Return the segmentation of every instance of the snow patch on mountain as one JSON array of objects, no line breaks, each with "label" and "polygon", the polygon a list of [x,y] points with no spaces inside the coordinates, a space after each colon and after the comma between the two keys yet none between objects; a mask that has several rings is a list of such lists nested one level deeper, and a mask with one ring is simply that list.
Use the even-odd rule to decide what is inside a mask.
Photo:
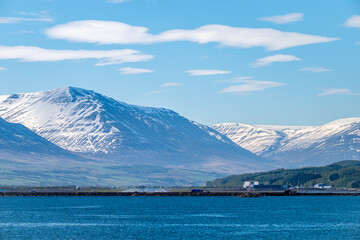
[{"label": "snow patch on mountain", "polygon": [[259,155],[262,155],[268,152],[273,151],[286,144],[290,139],[294,138],[298,135],[304,134],[308,131],[310,127],[296,126],[282,126],[260,125],[251,125],[236,123],[225,123],[221,124],[217,124],[212,126],[218,132],[225,135],[235,142],[235,143],[244,148]]},{"label": "snow patch on mountain", "polygon": [[7,161],[11,161],[19,163],[44,164],[65,163],[82,161],[86,160],[83,158],[65,150],[51,143],[45,139],[39,136],[22,125],[20,124],[10,123],[0,118],[0,160]]}]

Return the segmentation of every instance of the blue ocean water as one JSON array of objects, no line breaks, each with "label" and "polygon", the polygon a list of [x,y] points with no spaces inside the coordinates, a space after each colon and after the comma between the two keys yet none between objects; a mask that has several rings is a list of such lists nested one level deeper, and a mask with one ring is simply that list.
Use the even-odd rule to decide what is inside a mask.
[{"label": "blue ocean water", "polygon": [[360,239],[360,197],[273,197],[251,198],[223,197],[0,197],[0,239],[146,239],[284,239]]}]

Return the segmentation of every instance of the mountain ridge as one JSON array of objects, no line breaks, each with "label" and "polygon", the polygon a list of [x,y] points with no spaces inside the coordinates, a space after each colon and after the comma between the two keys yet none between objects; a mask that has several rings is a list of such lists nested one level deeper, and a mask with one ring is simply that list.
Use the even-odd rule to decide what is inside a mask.
[{"label": "mountain ridge", "polygon": [[31,159],[33,163],[45,162],[46,163],[54,163],[54,161],[59,162],[60,160],[65,161],[71,160],[76,161],[85,160],[85,159],[59,147],[36,134],[28,129],[24,126],[20,124],[16,123],[10,123],[0,118],[0,150],[1,154],[0,158],[4,160],[9,160],[17,162],[25,162],[23,161]]},{"label": "mountain ridge", "polygon": [[161,166],[181,168],[211,172],[229,173],[235,171],[247,171],[253,169],[271,169],[271,161],[260,157],[240,147],[224,136],[209,127],[189,120],[169,109],[137,106],[128,104],[89,90],[73,87],[66,87],[43,92],[24,93],[0,96],[0,116],[10,122],[21,123],[49,141],[63,148],[100,161],[105,161],[120,164],[147,164]]},{"label": "mountain ridge", "polygon": [[240,146],[259,155],[278,161],[288,161],[295,166],[303,166],[314,161],[320,164],[325,164],[346,159],[356,160],[360,159],[360,117],[350,118],[340,119],[318,126],[283,126],[261,125],[252,125],[232,123],[217,124],[212,126],[217,131],[227,136]]}]

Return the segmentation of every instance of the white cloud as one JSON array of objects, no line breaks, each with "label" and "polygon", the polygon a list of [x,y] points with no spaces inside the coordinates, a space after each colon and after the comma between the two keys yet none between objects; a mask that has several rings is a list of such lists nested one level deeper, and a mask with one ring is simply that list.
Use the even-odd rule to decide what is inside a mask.
[{"label": "white cloud", "polygon": [[195,42],[201,44],[213,43],[218,43],[222,46],[245,48],[256,47],[262,47],[272,51],[293,47],[311,44],[328,42],[338,40],[338,38],[333,38],[304,34],[293,32],[284,32],[270,28],[241,28],[224,25],[205,25],[196,29],[188,30],[176,29],[163,32],[159,34],[150,34],[148,28],[139,26],[133,26],[120,22],[110,21],[85,20],[70,22],[55,26],[46,30],[45,33],[49,38],[60,39],[77,42],[83,42],[103,44],[145,44],[180,41],[186,41]]},{"label": "white cloud", "polygon": [[148,92],[147,95],[151,95],[158,94],[162,92],[161,90],[156,90],[154,91]]},{"label": "white cloud", "polygon": [[300,71],[306,71],[315,73],[324,72],[333,71],[332,69],[328,69],[323,67],[308,67],[300,69]]},{"label": "white cloud", "polygon": [[253,77],[248,76],[244,76],[242,77],[236,77],[235,79],[239,81],[242,80],[246,80],[253,79]]},{"label": "white cloud", "polygon": [[10,23],[29,22],[52,22],[54,21],[52,17],[49,15],[47,11],[41,11],[39,12],[18,12],[18,14],[24,16],[28,16],[26,17],[0,17],[0,23],[4,24],[5,23]]},{"label": "white cloud", "polygon": [[43,11],[37,12],[26,12],[22,11],[18,12],[17,13],[21,15],[28,16],[44,17],[48,17],[50,16],[48,12],[44,10]]},{"label": "white cloud", "polygon": [[0,17],[0,24],[12,23],[27,22],[53,22],[53,19],[48,17],[32,18],[14,17]]},{"label": "white cloud", "polygon": [[201,76],[214,75],[223,74],[227,74],[231,73],[231,71],[223,70],[188,70],[184,72],[188,73],[191,76]]},{"label": "white cloud", "polygon": [[355,15],[347,19],[344,25],[347,27],[349,27],[360,28],[360,15]]},{"label": "white cloud", "polygon": [[[182,85],[181,83],[173,82],[167,82],[169,83],[165,83],[159,86],[162,88],[177,87]],[[155,90],[147,93],[147,95],[151,95],[158,94],[164,92],[166,92],[166,90],[164,89],[160,90]]]},{"label": "white cloud", "polygon": [[36,33],[34,31],[22,30],[17,31],[19,32],[15,32],[18,33],[31,34]]},{"label": "white cloud", "polygon": [[99,66],[104,65],[117,64],[129,62],[134,62],[147,61],[153,58],[153,56],[144,54],[139,51],[130,49],[110,50],[60,50],[46,49],[38,47],[30,46],[0,46],[0,59],[17,59],[21,61],[28,62],[52,62],[68,60],[96,59],[100,61],[95,65]]},{"label": "white cloud", "polygon": [[295,56],[291,55],[275,54],[277,55],[273,55],[258,59],[253,63],[249,64],[254,68],[258,67],[267,66],[273,63],[278,62],[287,62],[301,60],[303,60]]},{"label": "white cloud", "polygon": [[154,70],[147,69],[137,68],[126,67],[118,69],[119,72],[121,72],[121,74],[137,74],[148,73],[152,73],[153,71]]},{"label": "white cloud", "polygon": [[323,92],[317,95],[319,96],[336,95],[359,95],[360,97],[360,93],[355,93],[348,89],[334,88],[330,88],[332,89],[327,89],[323,90]]},{"label": "white cloud", "polygon": [[4,67],[0,67],[0,71],[3,71],[8,69]]},{"label": "white cloud", "polygon": [[241,95],[252,93],[250,92],[262,91],[268,88],[277,87],[285,85],[284,83],[277,82],[271,81],[267,81],[249,80],[245,80],[241,81],[243,84],[228,87],[218,92],[219,93],[232,93],[243,94]]},{"label": "white cloud", "polygon": [[132,0],[107,0],[108,3],[115,3],[113,4],[128,2]]},{"label": "white cloud", "polygon": [[356,41],[355,43],[356,45],[360,45],[360,41]]},{"label": "white cloud", "polygon": [[221,82],[236,83],[243,82],[243,80],[249,80],[254,78],[249,76],[248,76],[245,76],[241,77],[237,77],[233,79],[227,80],[221,80],[217,82]]},{"label": "white cloud", "polygon": [[172,87],[181,86],[182,84],[181,83],[173,82],[167,82],[169,83],[165,83],[160,86],[163,87]]},{"label": "white cloud", "polygon": [[269,17],[265,17],[259,18],[259,20],[264,21],[266,21],[278,24],[284,24],[301,21],[303,20],[304,14],[302,13],[288,13],[290,14],[282,15],[278,15]]}]

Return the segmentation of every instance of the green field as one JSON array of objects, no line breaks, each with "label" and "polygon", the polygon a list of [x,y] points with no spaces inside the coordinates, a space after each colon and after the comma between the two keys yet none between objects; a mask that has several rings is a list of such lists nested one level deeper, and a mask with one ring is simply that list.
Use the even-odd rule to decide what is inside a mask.
[{"label": "green field", "polygon": [[0,186],[79,186],[118,186],[122,187],[135,186],[191,186],[193,185],[202,186],[208,181],[224,175],[178,168],[168,168],[151,165],[111,165],[91,163],[83,164],[51,165],[44,167],[44,165],[13,163],[0,161]]}]

